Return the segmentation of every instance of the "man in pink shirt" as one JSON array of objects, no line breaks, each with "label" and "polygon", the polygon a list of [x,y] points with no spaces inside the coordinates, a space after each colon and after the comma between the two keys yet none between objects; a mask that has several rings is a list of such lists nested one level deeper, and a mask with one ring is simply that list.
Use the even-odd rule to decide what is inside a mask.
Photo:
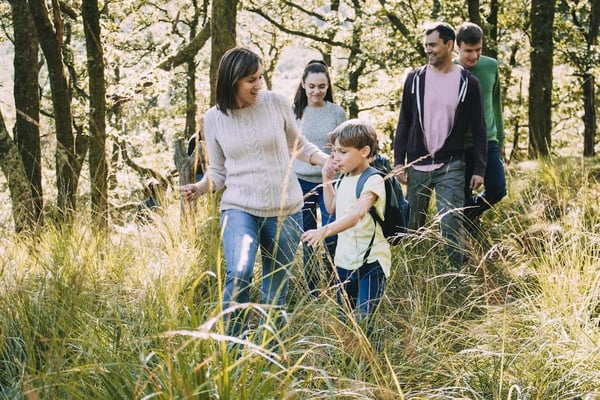
[{"label": "man in pink shirt", "polygon": [[487,157],[487,140],[480,85],[476,77],[467,70],[453,63],[452,56],[456,36],[453,27],[446,23],[435,22],[425,30],[424,44],[429,63],[408,74],[404,85],[401,108],[394,141],[395,166],[408,166],[398,176],[401,182],[407,185],[407,198],[411,207],[409,227],[414,230],[424,226],[431,196],[435,190],[437,211],[441,219],[441,231],[447,245],[449,270],[459,272],[463,266],[464,254],[463,246],[464,234],[462,211],[464,203],[465,168],[465,139],[470,129],[473,135],[474,157],[474,170],[472,176],[467,178],[472,189],[480,187],[483,183]]}]

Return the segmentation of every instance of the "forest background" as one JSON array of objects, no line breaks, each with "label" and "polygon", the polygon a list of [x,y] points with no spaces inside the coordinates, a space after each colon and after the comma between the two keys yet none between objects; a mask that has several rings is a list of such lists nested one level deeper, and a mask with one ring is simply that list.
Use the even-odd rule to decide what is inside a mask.
[{"label": "forest background", "polygon": [[[5,398],[491,398],[598,398],[599,237],[598,233],[597,90],[600,0],[462,1],[169,1],[77,1],[12,0],[0,3],[0,112],[0,197],[2,279],[0,384]],[[471,245],[467,284],[459,297],[449,292],[433,252],[442,243],[434,228],[394,250],[395,269],[381,315],[384,351],[376,355],[357,327],[343,325],[332,311],[334,300],[315,307],[306,301],[301,279],[293,279],[291,327],[283,339],[257,329],[258,344],[281,340],[287,350],[281,358],[259,344],[240,359],[228,359],[216,320],[222,269],[214,197],[201,201],[192,219],[182,225],[177,187],[184,158],[182,144],[198,130],[201,115],[212,103],[216,65],[223,52],[236,45],[248,46],[264,56],[266,85],[291,100],[305,62],[320,57],[331,65],[335,96],[351,117],[369,118],[377,127],[384,150],[388,152],[397,119],[403,80],[408,70],[425,63],[421,26],[432,19],[458,24],[468,19],[482,25],[486,35],[484,54],[499,59],[503,89],[510,196],[484,218],[485,230]],[[155,178],[167,188],[163,210],[147,225],[136,224],[135,215],[146,179]],[[255,314],[268,314],[268,308],[256,306]]]},{"label": "forest background", "polygon": [[16,231],[43,224],[44,207],[65,219],[81,204],[90,209],[92,218],[106,226],[109,210],[119,209],[129,197],[118,190],[120,174],[129,171],[138,173],[140,182],[125,181],[127,188],[139,188],[150,175],[172,188],[174,140],[191,137],[197,130],[197,119],[212,103],[212,83],[219,57],[228,48],[238,45],[252,47],[264,57],[266,87],[282,92],[291,99],[299,78],[299,68],[315,56],[331,64],[336,96],[350,117],[365,117],[375,122],[385,144],[389,144],[394,130],[403,80],[407,71],[425,62],[421,28],[429,20],[444,20],[456,25],[467,19],[483,26],[486,36],[484,53],[499,59],[503,84],[509,160],[569,153],[595,156],[597,118],[595,77],[598,66],[598,1],[538,1],[514,3],[469,1],[427,2],[410,1],[302,2],[210,1],[172,2],[167,6],[147,1],[118,2],[74,1],[6,1],[1,5],[3,72],[1,109],[3,118],[3,168],[10,190]]}]

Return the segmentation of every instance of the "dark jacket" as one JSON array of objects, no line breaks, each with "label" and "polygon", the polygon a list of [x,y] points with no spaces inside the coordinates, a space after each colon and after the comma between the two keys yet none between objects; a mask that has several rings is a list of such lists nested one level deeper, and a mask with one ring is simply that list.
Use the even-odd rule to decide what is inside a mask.
[{"label": "dark jacket", "polygon": [[470,128],[473,133],[473,140],[475,155],[474,175],[484,176],[487,159],[487,133],[484,120],[482,99],[480,85],[476,77],[466,69],[462,69],[458,97],[458,103],[452,128],[442,147],[434,155],[429,155],[425,141],[423,130],[423,114],[426,65],[409,73],[404,84],[400,114],[396,130],[394,144],[394,153],[395,165],[404,165],[425,156],[425,158],[415,163],[421,165],[436,163],[446,163],[456,159],[464,161],[465,138]]}]

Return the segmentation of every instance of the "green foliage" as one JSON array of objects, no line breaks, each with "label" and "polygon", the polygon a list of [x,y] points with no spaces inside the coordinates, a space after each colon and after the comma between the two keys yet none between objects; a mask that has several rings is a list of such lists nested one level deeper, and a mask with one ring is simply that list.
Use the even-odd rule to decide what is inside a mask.
[{"label": "green foliage", "polygon": [[[237,26],[239,44],[258,49],[265,59],[266,75],[269,88],[286,94],[291,101],[302,67],[309,59],[322,56],[331,61],[336,100],[362,117],[369,119],[377,126],[384,148],[389,149],[395,128],[403,82],[407,71],[424,63],[421,33],[423,23],[432,19],[439,19],[458,24],[468,17],[464,1],[426,2],[390,0],[343,2],[306,1],[300,2],[247,0],[239,3]],[[117,142],[126,145],[130,156],[140,165],[169,176],[173,170],[173,140],[184,134],[187,103],[185,66],[180,66],[165,72],[156,66],[190,42],[194,20],[201,27],[209,17],[208,2],[171,1],[168,5],[136,0],[121,4],[104,3],[101,23],[106,67],[108,149]],[[555,27],[556,69],[553,94],[553,151],[561,156],[581,153],[581,86],[576,79],[584,72],[594,73],[597,63],[597,49],[585,45],[584,33],[591,16],[590,2],[558,1]],[[501,69],[508,151],[513,150],[512,159],[520,159],[528,141],[527,96],[529,61],[529,3],[499,1],[498,40],[491,46],[497,50]],[[65,47],[75,91],[73,105],[75,125],[87,131],[87,81],[86,60],[81,21],[77,14],[78,4],[66,2],[75,12],[65,18],[70,35]],[[40,82],[42,95],[42,158],[46,204],[53,204],[55,178],[52,169],[55,147],[49,85],[46,70],[42,68]],[[209,86],[210,48],[202,48],[195,57],[197,97],[194,102],[201,114],[209,107]],[[0,85],[0,103],[11,111],[4,114],[10,127],[14,122],[10,76],[12,48],[9,40],[1,44],[5,82]],[[0,19],[4,34],[0,39],[11,38],[10,6],[4,2],[0,7]],[[111,165],[111,174],[132,175],[115,152]],[[491,3],[481,2],[479,9],[484,25],[489,25]],[[130,178],[116,182],[120,190],[131,190]],[[126,200],[115,190],[109,199],[117,205]],[[80,187],[85,198],[88,189],[84,171]]]}]

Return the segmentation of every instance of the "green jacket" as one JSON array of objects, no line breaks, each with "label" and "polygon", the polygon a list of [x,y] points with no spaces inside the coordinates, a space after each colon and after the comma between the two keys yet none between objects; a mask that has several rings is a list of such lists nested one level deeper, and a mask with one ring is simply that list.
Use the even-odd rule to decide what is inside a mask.
[{"label": "green jacket", "polygon": [[[504,147],[505,137],[503,118],[503,109],[501,95],[501,87],[498,68],[498,63],[495,59],[485,56],[481,56],[477,64],[472,68],[466,68],[477,77],[480,83],[482,93],[484,110],[484,118],[487,129],[488,142],[497,142],[499,147]],[[467,148],[473,147],[472,134],[465,139],[465,144]],[[458,63],[458,59],[453,62]]]}]

